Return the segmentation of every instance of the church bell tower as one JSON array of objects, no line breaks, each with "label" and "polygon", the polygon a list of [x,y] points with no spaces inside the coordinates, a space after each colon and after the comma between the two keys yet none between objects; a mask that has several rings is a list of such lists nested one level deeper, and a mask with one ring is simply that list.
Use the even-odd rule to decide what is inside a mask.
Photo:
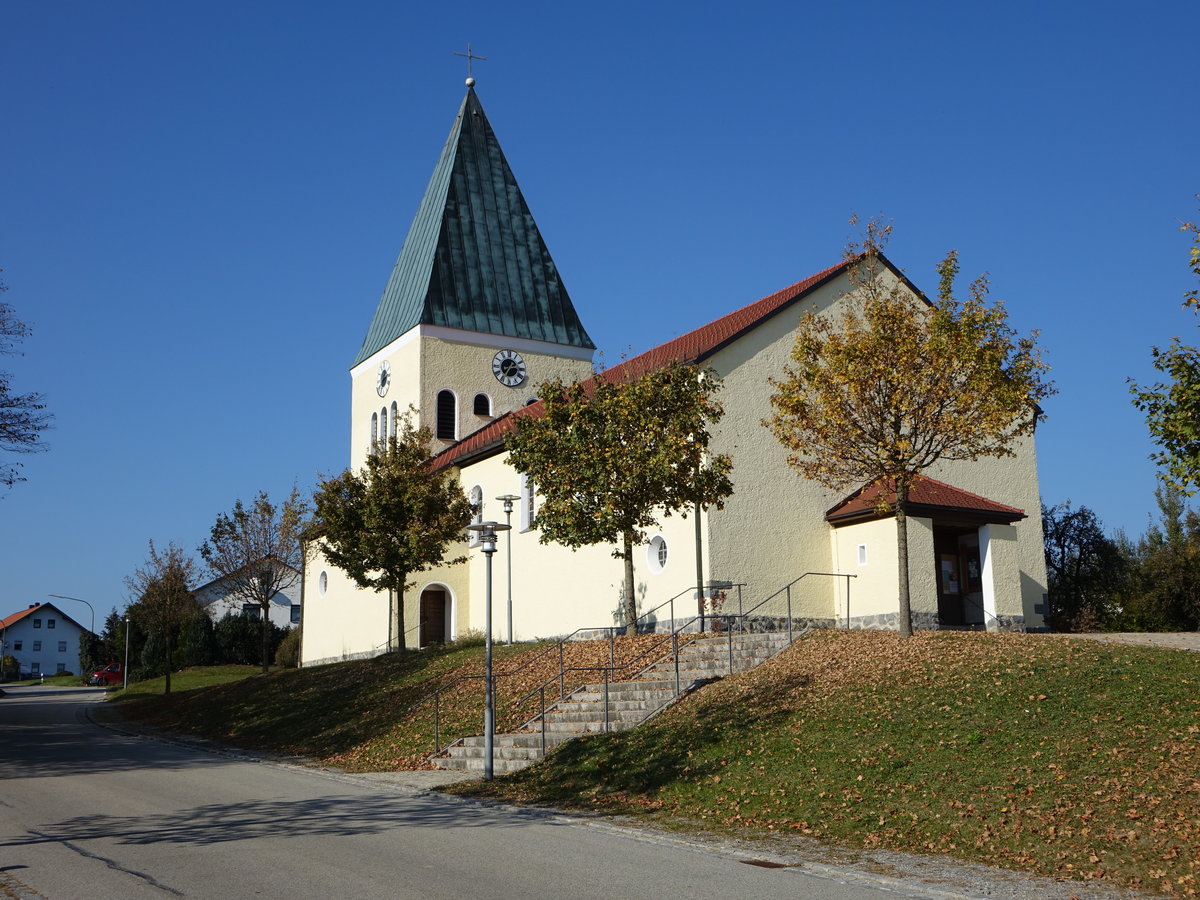
[{"label": "church bell tower", "polygon": [[594,346],[582,324],[469,78],[468,88],[352,368],[351,467],[359,468],[375,442],[394,432],[396,417],[415,407],[419,424],[428,426],[435,435],[435,453],[531,400],[539,383],[556,378],[570,381],[591,375]]}]

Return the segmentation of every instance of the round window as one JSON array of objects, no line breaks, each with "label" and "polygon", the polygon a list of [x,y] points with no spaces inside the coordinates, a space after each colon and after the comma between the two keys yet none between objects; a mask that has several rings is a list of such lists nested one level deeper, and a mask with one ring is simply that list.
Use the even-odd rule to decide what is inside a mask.
[{"label": "round window", "polygon": [[318,587],[319,595],[323,597],[326,595],[328,586],[328,575],[326,571],[322,571],[319,576],[318,583]]},{"label": "round window", "polygon": [[649,569],[653,573],[658,573],[663,571],[667,563],[668,555],[668,549],[666,541],[661,535],[656,535],[650,542],[647,549],[647,560]]}]

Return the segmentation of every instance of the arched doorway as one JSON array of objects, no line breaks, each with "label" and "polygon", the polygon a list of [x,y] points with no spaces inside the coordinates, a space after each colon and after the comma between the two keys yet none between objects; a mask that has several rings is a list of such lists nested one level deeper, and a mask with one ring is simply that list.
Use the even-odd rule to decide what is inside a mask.
[{"label": "arched doorway", "polygon": [[422,591],[420,599],[420,613],[419,646],[424,647],[432,644],[445,643],[448,635],[447,622],[448,601],[446,589],[439,587],[429,587]]}]

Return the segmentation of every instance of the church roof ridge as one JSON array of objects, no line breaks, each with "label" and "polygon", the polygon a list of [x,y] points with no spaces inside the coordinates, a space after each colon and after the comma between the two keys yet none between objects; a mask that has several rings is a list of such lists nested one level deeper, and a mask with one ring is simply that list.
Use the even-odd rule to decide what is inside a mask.
[{"label": "church roof ridge", "polygon": [[[631,379],[674,362],[685,364],[702,362],[756,326],[794,304],[847,269],[854,260],[844,260],[789,286],[731,312],[693,330],[626,360],[593,376],[613,380]],[[494,420],[433,457],[430,467],[436,472],[480,456],[490,455],[502,449],[504,436],[512,430],[514,418],[520,415],[542,415],[544,405],[538,400]]]},{"label": "church roof ridge", "polygon": [[475,91],[469,86],[378,304],[375,315],[353,364],[357,365],[417,325],[428,324],[594,350]]}]

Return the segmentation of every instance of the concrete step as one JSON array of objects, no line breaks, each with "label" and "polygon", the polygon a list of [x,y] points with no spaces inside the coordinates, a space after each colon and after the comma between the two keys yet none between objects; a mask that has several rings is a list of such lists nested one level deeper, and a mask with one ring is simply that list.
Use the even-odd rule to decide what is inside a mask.
[{"label": "concrete step", "polygon": [[[561,712],[553,710],[546,713],[546,723],[579,723],[604,722],[604,710],[600,709]],[[608,714],[609,721],[634,722],[640,721],[645,718],[646,713],[657,707],[652,707],[647,705],[636,709],[610,710]]]},{"label": "concrete step", "polygon": [[[615,700],[610,699],[608,706],[610,712],[633,710],[643,710],[652,705],[663,702],[670,698],[670,694],[656,692],[651,696],[644,697],[639,699]],[[550,712],[585,712],[594,711],[602,712],[604,708],[603,696],[596,696],[583,699],[574,698],[557,703]]]},{"label": "concrete step", "polygon": [[[536,749],[540,751],[541,741],[541,734],[539,730],[535,732],[519,732],[494,735],[494,748]],[[481,735],[465,737],[449,748],[447,752],[460,747],[484,749],[485,738]],[[570,735],[560,734],[552,735],[547,732],[546,739],[547,747],[561,743],[571,739]]]},{"label": "concrete step", "polygon": [[[439,757],[432,760],[441,769],[477,772],[482,773],[485,768],[483,758],[461,758]],[[509,760],[497,758],[493,760],[493,772],[497,774],[505,774],[520,771],[532,764],[535,760],[528,759],[518,760]]]},{"label": "concrete step", "polygon": [[[544,723],[536,715],[518,732],[494,735],[493,754],[493,771],[499,774],[522,770],[542,756],[543,729],[547,753],[564,742],[586,734],[631,730],[672,701],[676,695],[676,685],[685,692],[698,682],[726,675],[730,670],[730,638],[719,635],[694,641],[681,647],[678,662],[668,658],[649,665],[633,680],[592,683],[575,690],[546,710]],[[736,634],[733,639],[733,672],[751,669],[773,656],[789,644],[785,633]],[[457,742],[446,750],[447,755],[433,758],[432,762],[440,768],[482,772],[484,768],[484,740],[482,736],[472,736]],[[606,698],[608,711],[607,726],[605,720]]]}]

